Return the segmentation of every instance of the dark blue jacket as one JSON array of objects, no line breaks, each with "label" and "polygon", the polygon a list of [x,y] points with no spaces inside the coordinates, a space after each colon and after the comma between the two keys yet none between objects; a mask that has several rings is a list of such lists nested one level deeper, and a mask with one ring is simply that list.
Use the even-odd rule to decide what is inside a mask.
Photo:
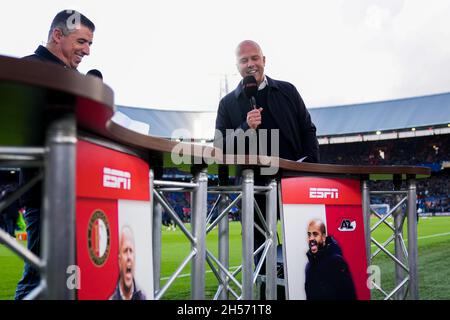
[{"label": "dark blue jacket", "polygon": [[327,236],[325,246],[314,255],[308,250],[307,255],[309,261],[306,267],[305,288],[307,300],[356,300],[356,292],[352,277],[348,266],[343,257],[341,249],[333,238]]},{"label": "dark blue jacket", "polygon": [[[30,208],[34,208],[38,209],[41,207],[42,187],[43,189],[42,181],[40,181],[29,191],[21,197],[21,205]],[[54,55],[44,46],[40,45],[35,51],[33,55],[26,56],[21,59],[25,60],[34,61],[48,62],[63,66],[63,67],[67,68],[64,63],[64,62]],[[35,176],[39,173],[39,169],[33,168],[22,168],[20,172],[20,176],[19,180],[21,185],[25,184],[31,180]]]},{"label": "dark blue jacket", "polygon": [[21,59],[28,60],[45,62],[49,62],[57,64],[67,68],[67,67],[64,62],[57,57],[53,54],[45,47],[41,45],[35,50],[34,54],[24,57]]},{"label": "dark blue jacket", "polygon": [[[319,162],[319,152],[318,143],[316,135],[316,129],[301,97],[294,85],[287,82],[275,80],[267,77],[268,83],[268,90],[267,102],[273,112],[274,119],[280,131],[280,139],[285,139],[286,143],[291,146],[292,154],[290,159],[295,161],[305,156],[307,162]],[[246,120],[247,114],[251,109],[251,105],[248,99],[244,95],[241,82],[235,90],[231,92],[220,101],[216,120],[216,130],[220,131],[222,136],[216,134],[214,144],[217,147],[225,151],[223,153],[236,153],[236,150],[228,150],[225,145],[226,129],[241,129],[245,131],[249,128]],[[235,140],[237,132],[232,135]]]}]

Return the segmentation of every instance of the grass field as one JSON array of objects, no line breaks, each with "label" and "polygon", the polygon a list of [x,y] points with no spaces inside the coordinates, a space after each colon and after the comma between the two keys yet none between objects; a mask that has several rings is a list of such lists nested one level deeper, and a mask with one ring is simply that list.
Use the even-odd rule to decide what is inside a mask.
[{"label": "grass field", "polygon": [[[421,218],[418,226],[419,246],[420,299],[450,299],[450,217],[434,217],[432,218]],[[168,231],[163,228],[163,235],[161,287],[188,254],[190,247],[189,243],[180,230]],[[13,299],[15,286],[22,273],[23,262],[2,245],[0,245],[0,300]],[[188,265],[183,271],[181,276],[173,284],[163,297],[163,299],[190,299],[190,266]],[[239,266],[241,259],[241,231],[239,222],[230,222],[230,266]],[[380,254],[372,262],[379,266],[382,272],[382,287],[386,290],[394,289],[394,264],[386,255]],[[211,298],[215,293],[218,283],[207,264],[206,283],[206,297]],[[214,229],[207,237],[207,248],[217,257],[217,229]],[[387,227],[381,226],[374,234],[375,238],[382,243],[390,236]],[[381,295],[373,291],[372,299],[382,299]],[[404,237],[408,235],[405,230]],[[389,249],[394,249],[392,244]],[[373,245],[372,252],[376,249]]]}]

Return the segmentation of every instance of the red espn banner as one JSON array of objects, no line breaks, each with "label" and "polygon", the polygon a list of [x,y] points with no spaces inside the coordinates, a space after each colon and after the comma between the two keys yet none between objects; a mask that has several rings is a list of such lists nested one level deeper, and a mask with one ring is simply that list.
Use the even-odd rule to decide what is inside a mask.
[{"label": "red espn banner", "polygon": [[150,201],[149,180],[149,165],[144,161],[134,156],[123,153],[81,140],[77,143],[77,196],[82,197],[90,197],[112,199],[125,199]]},{"label": "red espn banner", "polygon": [[362,201],[361,199],[360,184],[359,180],[349,179],[327,178],[303,177],[296,177],[294,178],[287,178],[282,180],[282,199],[284,204],[292,204],[296,203],[309,204],[338,204],[361,205]]},{"label": "red espn banner", "polygon": [[[351,179],[304,177],[282,178],[281,187],[283,208],[282,217],[283,233],[284,239],[283,243],[285,251],[284,260],[288,287],[287,292],[289,299],[307,299],[306,285],[307,281],[311,287],[307,290],[316,294],[315,300],[324,286],[329,288],[323,299],[346,299],[339,288],[335,288],[340,295],[333,296],[331,292],[334,282],[342,284],[342,279],[330,279],[334,267],[325,265],[331,260],[336,259],[347,265],[354,287],[354,291],[358,300],[365,300],[370,299],[370,291],[367,286],[367,266],[361,192],[359,180]],[[321,221],[326,228],[326,236],[334,240],[333,246],[333,258],[328,257],[326,251],[330,249],[319,251],[319,255],[311,255],[309,233],[312,221]],[[315,263],[308,265],[312,256],[316,256]],[[321,275],[313,275],[316,268]],[[337,274],[336,278],[340,277],[339,272]],[[336,254],[342,258],[336,258]]]},{"label": "red espn banner", "polygon": [[132,299],[153,299],[152,226],[152,210],[150,194],[149,165],[140,158],[85,141],[79,140],[77,144],[76,183],[76,259],[80,272],[80,286],[77,291],[77,298],[83,300],[99,300],[110,299],[114,300],[124,298],[121,288],[131,288]]}]

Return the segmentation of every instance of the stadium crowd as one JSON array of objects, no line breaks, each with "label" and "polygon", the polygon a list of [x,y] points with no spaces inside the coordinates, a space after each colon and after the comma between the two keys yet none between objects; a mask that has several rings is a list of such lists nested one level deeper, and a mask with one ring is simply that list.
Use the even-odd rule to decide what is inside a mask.
[{"label": "stadium crowd", "polygon": [[[450,192],[449,188],[450,168],[446,167],[446,163],[450,163],[450,135],[437,135],[430,136],[390,140],[384,140],[369,142],[339,144],[321,145],[320,149],[321,155],[321,162],[326,163],[348,165],[403,165],[426,166],[431,168],[432,174],[429,179],[418,179],[417,184],[418,212],[422,213],[446,213],[450,212]],[[372,181],[370,185],[370,190],[393,190],[394,188],[392,181]],[[374,203],[386,203],[393,206],[393,199],[389,197],[378,197],[371,200]],[[405,188],[404,184],[401,188]]]},{"label": "stadium crowd", "polygon": [[[449,188],[450,168],[444,169],[443,163],[450,160],[450,135],[439,135],[413,138],[356,143],[320,145],[321,163],[348,165],[403,165],[426,166],[432,168],[432,174],[429,179],[417,179],[417,200],[418,212],[423,214],[450,213],[450,192]],[[190,203],[188,192],[182,196],[174,194],[168,197],[170,202],[182,221],[189,221],[190,209],[187,213],[183,208]],[[371,181],[369,186],[371,190],[394,190],[394,185],[392,181]],[[373,204],[387,204],[391,207],[395,205],[395,198],[378,196],[371,199]],[[208,195],[208,210],[210,210],[215,202],[216,196]],[[182,173],[171,170],[167,171],[167,177],[179,177]],[[235,220],[239,218],[239,207],[229,217]],[[405,181],[403,181],[402,189],[406,188]]]},{"label": "stadium crowd", "polygon": [[357,165],[428,165],[439,164],[445,161],[450,161],[450,135],[436,135],[432,136],[377,141],[321,145],[320,147],[321,163]]}]

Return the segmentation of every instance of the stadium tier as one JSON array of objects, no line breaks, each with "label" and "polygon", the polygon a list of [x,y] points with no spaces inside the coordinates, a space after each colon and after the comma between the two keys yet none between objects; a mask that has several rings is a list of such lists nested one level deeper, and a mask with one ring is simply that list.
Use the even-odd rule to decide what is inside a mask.
[{"label": "stadium tier", "polygon": [[[312,119],[316,126],[320,147],[321,163],[348,165],[411,165],[431,167],[433,183],[426,181],[418,181],[419,195],[418,201],[421,213],[450,212],[449,204],[448,171],[450,167],[450,93],[429,95],[392,100],[358,104],[313,108],[309,109]],[[178,139],[182,136],[184,139],[211,144],[214,134],[215,112],[199,112],[151,109],[135,107],[118,106],[118,110],[129,118],[149,125],[151,135],[167,138]],[[190,175],[175,169],[166,169],[165,174],[167,178],[188,179]],[[374,187],[393,187],[385,182],[372,185]]]}]

